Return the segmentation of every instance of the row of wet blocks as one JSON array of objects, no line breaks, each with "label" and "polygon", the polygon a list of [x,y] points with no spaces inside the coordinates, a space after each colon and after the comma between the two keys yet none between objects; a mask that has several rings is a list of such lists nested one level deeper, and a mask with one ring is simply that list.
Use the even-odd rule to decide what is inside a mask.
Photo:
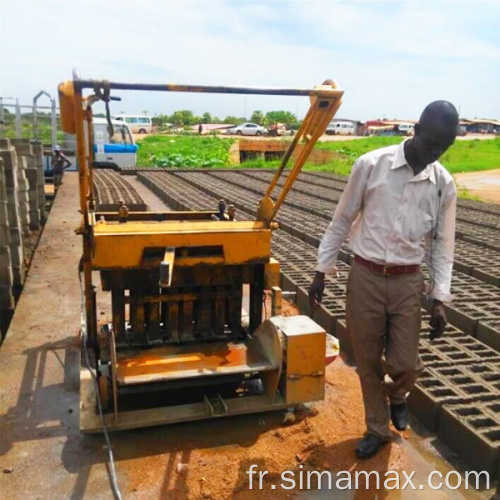
[{"label": "row of wet blocks", "polygon": [[45,180],[43,166],[43,151],[41,142],[27,139],[0,139],[0,311],[4,318],[11,315],[15,306],[15,297],[25,279],[26,269],[24,254],[25,240],[31,232],[39,229],[46,219],[45,208]]},{"label": "row of wet blocks", "polygon": [[102,211],[115,211],[119,209],[121,200],[125,203],[130,211],[147,211],[147,205],[132,185],[122,176],[118,173],[111,170],[95,170],[93,179],[94,189],[96,200],[97,210]]}]

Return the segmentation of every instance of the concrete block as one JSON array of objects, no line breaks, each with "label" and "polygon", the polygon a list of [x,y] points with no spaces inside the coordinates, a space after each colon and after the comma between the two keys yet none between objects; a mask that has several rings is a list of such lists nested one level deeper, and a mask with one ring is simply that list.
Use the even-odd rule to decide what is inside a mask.
[{"label": "concrete block", "polygon": [[477,328],[477,338],[483,342],[497,351],[500,352],[500,317],[496,320],[486,321],[484,322],[480,321]]},{"label": "concrete block", "polygon": [[438,431],[441,413],[441,407],[446,403],[458,403],[465,402],[469,400],[458,388],[452,387],[442,381],[428,373],[421,376],[417,381],[408,398],[408,403],[410,411],[429,429],[434,432]]},{"label": "concrete block", "polygon": [[486,471],[490,474],[490,479],[495,480],[498,476],[498,466],[500,458],[500,428],[495,421],[485,412],[484,407],[475,402],[458,406],[443,407],[438,433],[441,439],[459,454],[460,458],[466,462],[469,470]]}]

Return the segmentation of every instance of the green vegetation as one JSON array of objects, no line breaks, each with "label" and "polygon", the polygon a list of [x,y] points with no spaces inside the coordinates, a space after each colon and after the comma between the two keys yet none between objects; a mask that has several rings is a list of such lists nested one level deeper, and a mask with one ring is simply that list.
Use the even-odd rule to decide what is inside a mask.
[{"label": "green vegetation", "polygon": [[471,200],[478,201],[482,201],[480,196],[474,195],[469,191],[469,189],[463,186],[457,185],[457,193],[459,198],[469,199]]},{"label": "green vegetation", "polygon": [[252,114],[249,121],[258,124],[265,127],[269,127],[271,124],[276,122],[285,124],[289,129],[298,129],[300,125],[300,122],[294,114],[288,111],[271,111],[264,114],[261,110],[255,110]]},{"label": "green vegetation", "polygon": [[[491,139],[457,140],[453,145],[443,156],[440,161],[452,174],[464,172],[477,171],[500,168],[500,137]],[[346,156],[351,163],[361,155],[372,150],[401,142],[401,137],[368,137],[361,139],[342,141],[335,141],[319,143],[316,147],[322,149],[336,151]],[[328,170],[338,173],[349,173],[348,165],[342,158],[323,166]]]},{"label": "green vegetation", "polygon": [[[51,144],[52,140],[51,116],[50,113],[39,111],[37,115],[37,119],[38,139],[42,141],[43,144]],[[10,112],[7,108],[4,108],[4,118],[5,122],[4,126],[4,133],[6,138],[17,138],[15,120],[15,114]],[[21,138],[33,138],[33,113],[21,113]],[[57,126],[56,139],[59,143],[63,141],[64,135],[59,129],[59,116],[56,116],[56,122]]]},{"label": "green vegetation", "polygon": [[456,173],[477,171],[500,168],[500,136],[492,139],[478,140],[480,139],[468,140],[462,140],[456,141],[452,147],[446,152],[440,160],[452,174]]},{"label": "green vegetation", "polygon": [[215,137],[169,136],[150,135],[141,140],[138,151],[138,158],[137,163],[142,167],[152,166],[167,167],[189,167],[193,168],[208,167],[223,167],[230,164],[230,160],[229,149],[234,140],[230,139],[222,139]]},{"label": "green vegetation", "polygon": [[[234,168],[230,161],[229,148],[235,139],[212,137],[184,136],[172,136],[151,135],[141,140],[138,156],[138,164],[142,166],[187,167],[213,167],[222,168],[227,167]],[[500,168],[500,138],[482,140],[457,140],[447,153],[442,157],[441,161],[451,173],[455,173]],[[359,156],[375,149],[395,144],[401,143],[401,137],[369,137],[353,140],[321,142],[315,148],[338,152],[340,156],[322,165],[317,165],[310,162],[306,163],[304,170],[330,172],[339,174],[348,175],[353,163]],[[252,159],[241,164],[242,168],[274,168],[279,165],[279,161],[265,161],[261,159]]]}]

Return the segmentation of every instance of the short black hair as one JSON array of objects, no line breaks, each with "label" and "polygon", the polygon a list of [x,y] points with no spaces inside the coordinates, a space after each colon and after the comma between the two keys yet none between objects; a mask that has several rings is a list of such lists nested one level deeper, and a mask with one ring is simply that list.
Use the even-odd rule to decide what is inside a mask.
[{"label": "short black hair", "polygon": [[444,125],[451,128],[457,128],[459,121],[458,113],[454,105],[448,101],[444,100],[438,100],[432,102],[426,106],[421,115],[419,121],[420,125],[425,125],[427,123],[438,121]]}]

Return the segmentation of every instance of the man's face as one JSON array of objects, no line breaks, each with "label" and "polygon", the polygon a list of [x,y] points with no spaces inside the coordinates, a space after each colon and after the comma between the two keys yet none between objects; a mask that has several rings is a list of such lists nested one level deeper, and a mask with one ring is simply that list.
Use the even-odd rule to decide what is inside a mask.
[{"label": "man's face", "polygon": [[449,148],[453,144],[456,137],[456,128],[448,126],[438,122],[433,123],[419,124],[415,125],[415,135],[414,140],[415,150],[420,161],[426,165],[438,160]]}]

